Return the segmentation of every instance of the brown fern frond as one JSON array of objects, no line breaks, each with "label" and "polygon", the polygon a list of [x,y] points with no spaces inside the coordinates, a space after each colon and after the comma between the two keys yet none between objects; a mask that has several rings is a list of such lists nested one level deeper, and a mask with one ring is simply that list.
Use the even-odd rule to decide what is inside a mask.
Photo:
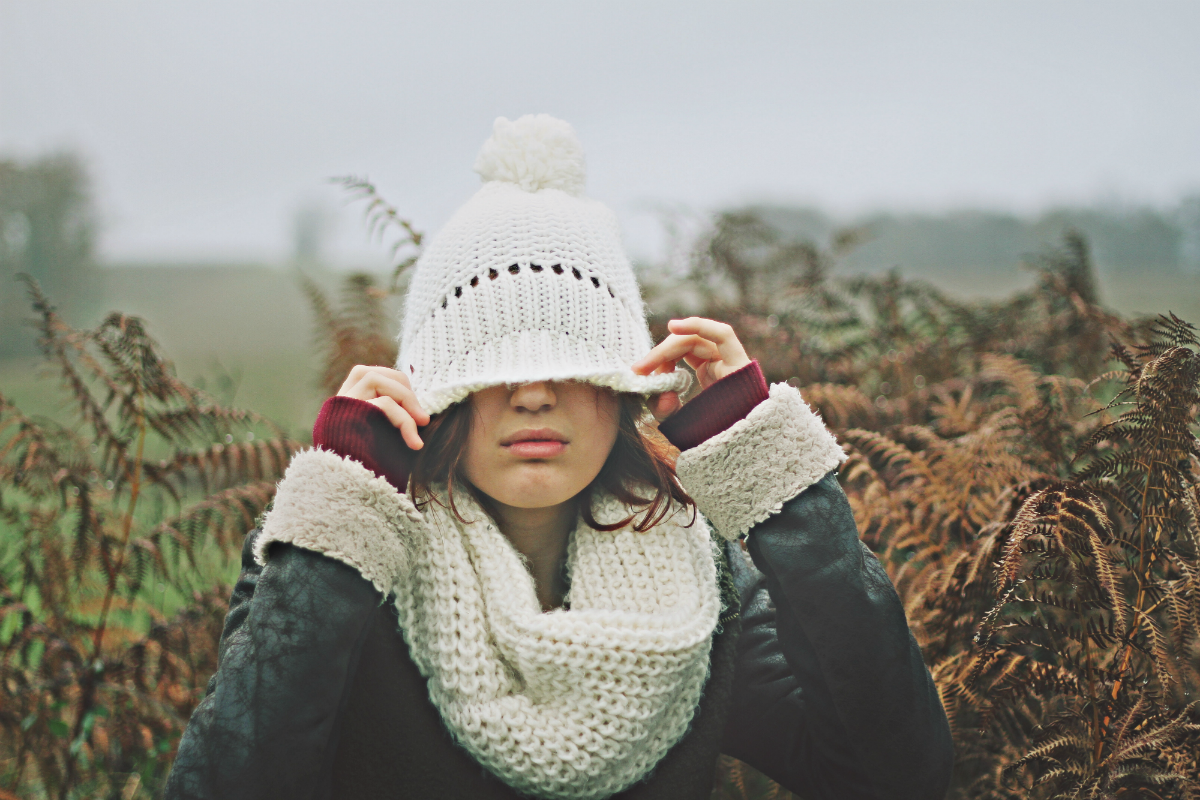
[{"label": "brown fern frond", "polygon": [[[160,661],[194,665],[186,678],[166,674],[141,685],[120,666],[129,653],[162,648],[145,631],[161,623],[155,583],[204,604],[208,599],[192,590],[205,579],[178,567],[204,541],[217,559],[233,559],[240,548],[240,537],[262,512],[289,457],[300,444],[281,437],[279,426],[256,414],[223,407],[178,379],[139,319],[112,313],[94,330],[77,332],[64,323],[35,283],[29,283],[46,361],[51,363],[84,423],[81,429],[53,419],[27,416],[0,395],[0,615],[5,634],[0,646],[0,716],[20,724],[0,725],[0,771],[11,755],[42,784],[75,793],[91,786],[106,795],[107,774],[163,774],[170,761],[158,744],[180,734],[214,664],[221,616],[191,643],[197,652],[160,653]],[[233,443],[231,428],[238,426],[268,433],[257,440]],[[228,587],[217,587],[216,596],[227,596]]]},{"label": "brown fern frond", "polygon": [[[340,184],[357,200],[367,201],[364,212],[369,234],[382,239],[389,230],[396,230],[399,234],[390,247],[390,253],[395,265],[391,276],[389,292],[395,293],[403,276],[416,262],[422,249],[424,237],[396,208],[382,198],[374,184],[364,177],[344,176],[331,180]],[[401,259],[400,254],[406,250],[409,254]]]},{"label": "brown fern frond", "polygon": [[390,327],[384,305],[387,294],[375,286],[375,277],[364,273],[354,273],[345,278],[342,289],[341,307],[335,311],[322,289],[305,276],[301,276],[302,285],[318,318],[313,338],[325,362],[319,385],[330,395],[335,395],[351,369],[358,364],[387,366],[394,365],[397,357],[397,344],[389,332]]},{"label": "brown fern frond", "polygon": [[164,543],[169,541],[194,561],[195,550],[201,539],[214,541],[224,549],[232,548],[246,532],[250,530],[273,496],[277,482],[273,479],[238,485],[213,494],[206,499],[189,507],[183,514],[160,523],[144,537],[161,550]]}]

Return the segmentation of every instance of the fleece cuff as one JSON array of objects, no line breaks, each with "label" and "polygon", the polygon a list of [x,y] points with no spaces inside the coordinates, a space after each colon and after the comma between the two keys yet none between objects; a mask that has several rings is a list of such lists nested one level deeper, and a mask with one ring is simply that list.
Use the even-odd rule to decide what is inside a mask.
[{"label": "fleece cuff", "polygon": [[408,497],[397,492],[388,481],[376,475],[358,462],[324,449],[305,449],[294,456],[279,484],[271,510],[264,519],[262,531],[253,547],[255,562],[265,566],[268,546],[273,541],[286,542],[302,548],[318,552],[354,567],[385,596],[393,589],[397,580],[406,573],[409,562],[407,542],[424,524],[423,517]]},{"label": "fleece cuff", "polygon": [[847,458],[842,449],[816,413],[805,403],[797,389],[785,383],[771,384],[768,397],[732,426],[695,447],[681,453],[677,460],[676,471],[682,485],[696,502],[700,511],[723,538],[734,539],[746,533],[755,525],[781,510],[784,503],[815,483]]}]

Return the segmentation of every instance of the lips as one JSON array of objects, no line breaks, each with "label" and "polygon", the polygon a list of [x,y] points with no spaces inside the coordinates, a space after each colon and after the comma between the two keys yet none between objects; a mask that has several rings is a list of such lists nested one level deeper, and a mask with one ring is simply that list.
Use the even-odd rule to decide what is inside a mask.
[{"label": "lips", "polygon": [[519,442],[530,441],[538,441],[567,443],[567,438],[556,431],[548,428],[540,428],[538,429],[522,429],[505,438],[500,442],[502,446],[509,446]]},{"label": "lips", "polygon": [[556,431],[546,428],[539,429],[523,429],[505,438],[501,443],[511,454],[526,458],[549,458],[560,454],[566,450],[567,439]]}]

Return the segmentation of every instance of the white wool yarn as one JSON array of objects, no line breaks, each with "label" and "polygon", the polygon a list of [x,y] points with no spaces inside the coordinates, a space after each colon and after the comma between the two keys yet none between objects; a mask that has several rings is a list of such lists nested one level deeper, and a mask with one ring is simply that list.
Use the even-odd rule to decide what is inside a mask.
[{"label": "white wool yarn", "polygon": [[[428,681],[430,696],[455,739],[481,764],[518,791],[539,798],[601,798],[622,791],[646,776],[687,730],[703,690],[720,604],[713,544],[702,516],[685,528],[689,515],[679,511],[649,531],[598,532],[579,520],[569,546],[570,609],[542,613],[531,576],[517,551],[469,496],[459,509],[472,524],[464,524],[439,505],[425,509],[425,535],[414,544],[408,578],[396,586],[400,626],[415,663]],[[609,495],[596,502],[596,517],[605,522],[624,518],[628,509]]]},{"label": "white wool yarn", "polygon": [[582,148],[570,124],[546,115],[527,115],[513,122],[499,117],[475,164],[485,183],[428,243],[416,265],[405,302],[397,369],[407,374],[421,408],[432,415],[486,386],[545,380],[581,380],[627,392],[652,393],[686,390],[691,380],[687,371],[641,376],[630,369],[652,346],[639,287],[622,245],[617,218],[606,206],[583,195],[586,173]]},{"label": "white wool yarn", "polygon": [[483,145],[473,169],[486,181],[504,181],[516,184],[525,191],[534,192],[548,188],[561,190],[573,195],[582,195],[586,179],[586,168],[583,150],[572,125],[546,114],[525,115],[514,122],[501,117],[495,121],[492,137]]}]

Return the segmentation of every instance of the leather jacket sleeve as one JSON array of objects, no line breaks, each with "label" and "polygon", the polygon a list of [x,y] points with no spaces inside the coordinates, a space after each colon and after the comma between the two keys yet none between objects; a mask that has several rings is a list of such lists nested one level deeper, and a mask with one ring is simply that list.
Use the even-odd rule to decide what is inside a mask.
[{"label": "leather jacket sleeve", "polygon": [[851,510],[833,471],[783,504],[782,510],[753,526],[746,539],[752,567],[734,543],[729,546],[732,572],[742,594],[742,623],[732,705],[723,743],[724,752],[737,757],[808,800],[870,798],[896,800],[941,800],[948,790],[953,757],[950,729],[937,691],[907,624],[901,602],[881,564],[859,538]]},{"label": "leather jacket sleeve", "polygon": [[219,646],[218,668],[183,734],[165,791],[164,800],[226,800],[276,798],[307,800],[328,796],[329,761],[336,751],[335,727],[370,618],[381,598],[372,585],[348,565],[287,543],[273,543],[267,566],[256,564],[251,550],[260,528],[248,533],[242,552],[242,570],[234,589]]}]

